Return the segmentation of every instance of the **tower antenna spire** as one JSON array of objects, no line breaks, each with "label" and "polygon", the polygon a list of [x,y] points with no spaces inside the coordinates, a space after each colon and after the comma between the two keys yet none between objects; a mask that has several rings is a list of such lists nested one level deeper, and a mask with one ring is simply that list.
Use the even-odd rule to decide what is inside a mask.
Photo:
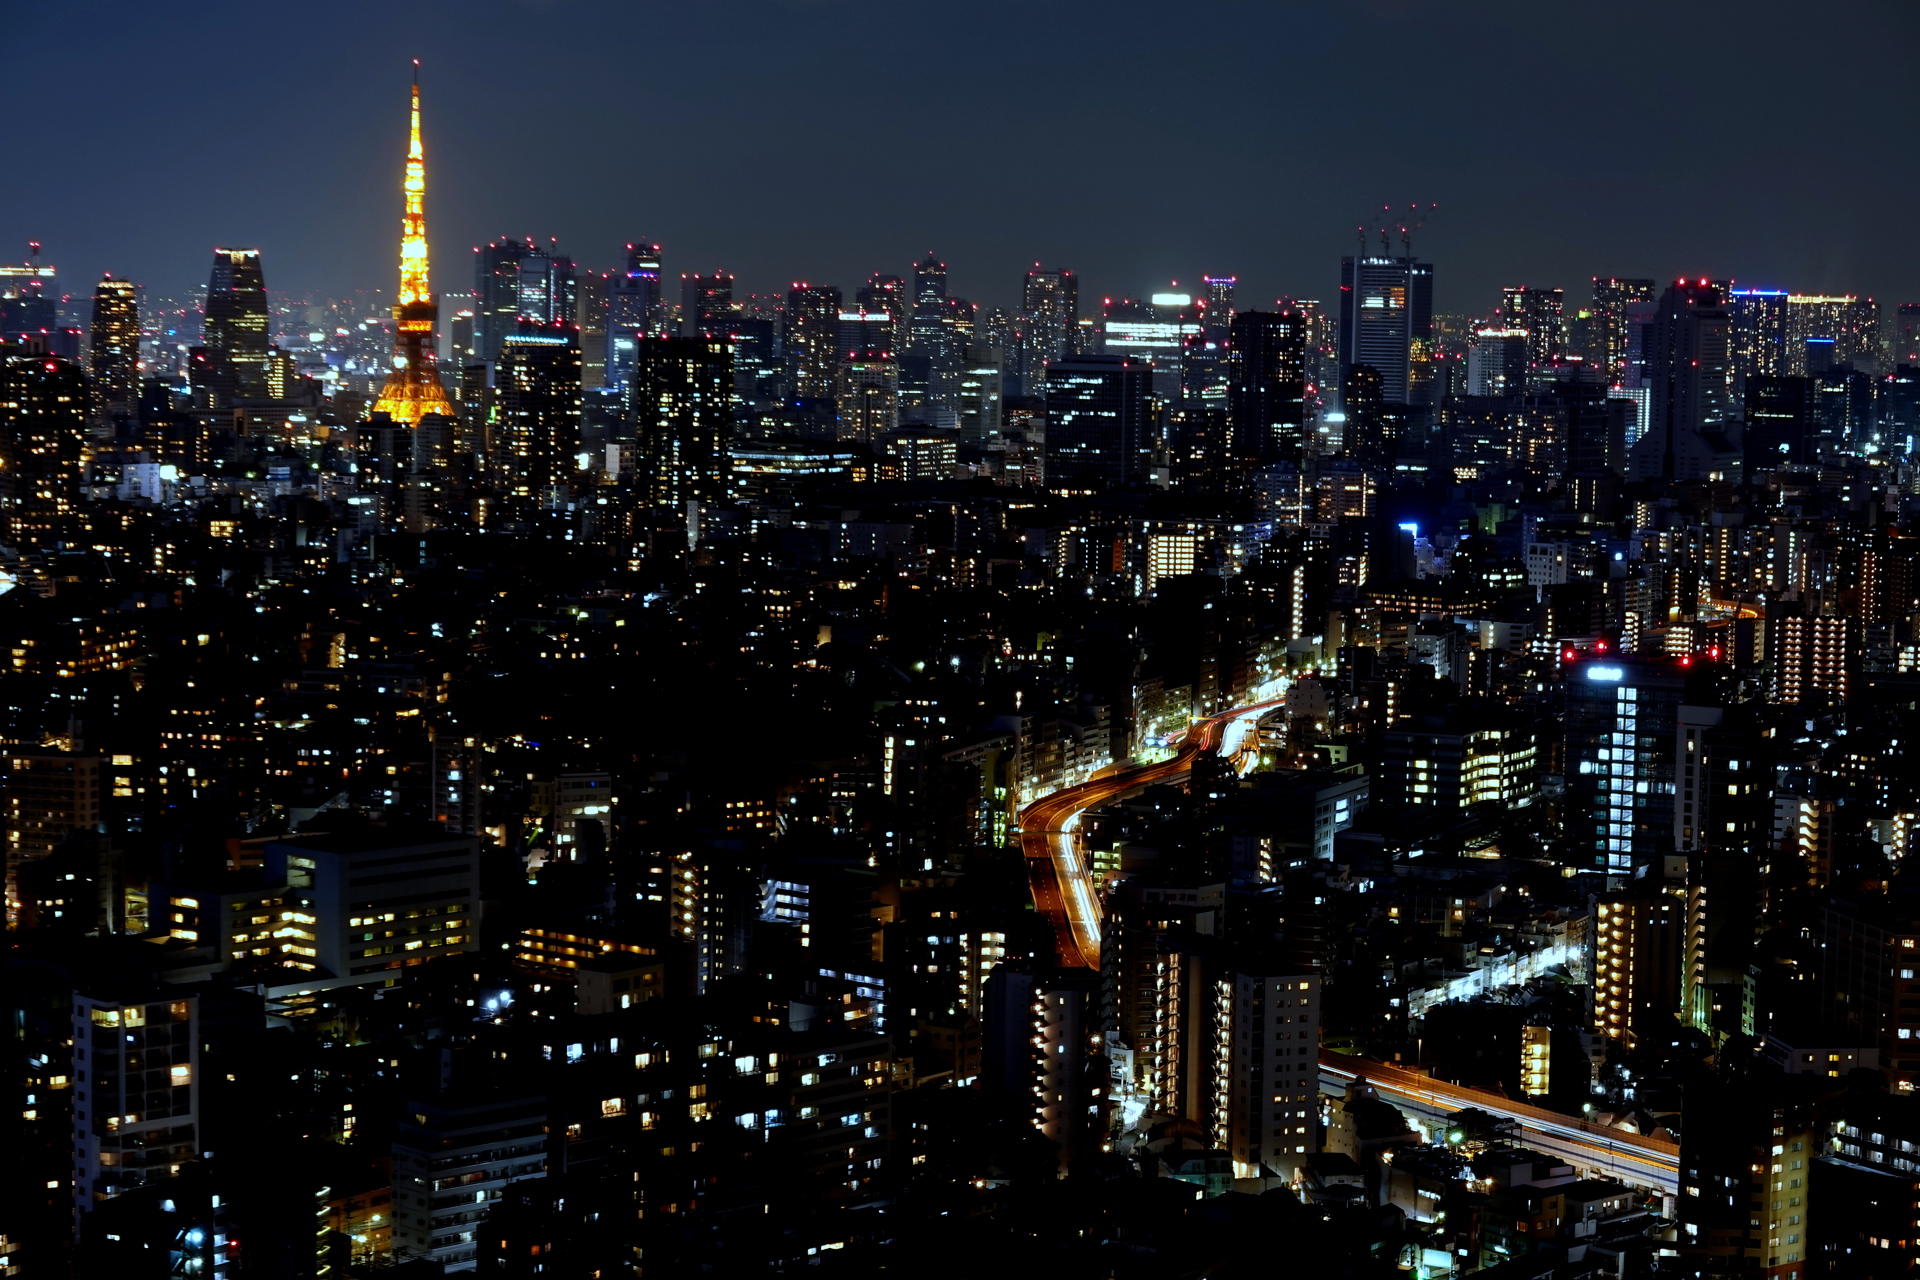
[{"label": "tower antenna spire", "polygon": [[425,173],[418,58],[413,60],[408,152],[403,177],[404,206],[400,254],[399,291],[394,311],[395,339],[392,370],[371,412],[388,414],[394,422],[414,425],[430,413],[451,417],[451,407],[436,367],[437,300],[431,290],[424,213]]}]

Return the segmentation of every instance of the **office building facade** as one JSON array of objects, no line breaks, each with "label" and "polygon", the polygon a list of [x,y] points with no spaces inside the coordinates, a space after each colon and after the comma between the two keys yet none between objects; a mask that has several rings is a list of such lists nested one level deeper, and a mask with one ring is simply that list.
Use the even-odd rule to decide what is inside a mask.
[{"label": "office building facade", "polygon": [[1045,380],[1046,424],[1046,472],[1050,487],[1077,491],[1121,487],[1148,474],[1153,442],[1151,398],[1152,365],[1149,361],[1118,355],[1093,355],[1058,360],[1048,367]]},{"label": "office building facade", "polygon": [[1368,366],[1379,373],[1382,400],[1388,403],[1415,404],[1424,389],[1416,384],[1414,363],[1417,348],[1432,342],[1433,265],[1408,257],[1347,256],[1342,258],[1338,353],[1342,378],[1356,366]]}]

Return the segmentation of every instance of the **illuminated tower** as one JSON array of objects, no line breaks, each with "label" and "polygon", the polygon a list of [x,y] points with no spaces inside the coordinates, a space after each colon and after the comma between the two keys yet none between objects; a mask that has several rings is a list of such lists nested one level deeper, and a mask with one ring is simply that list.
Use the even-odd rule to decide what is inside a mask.
[{"label": "illuminated tower", "polygon": [[388,414],[395,423],[417,424],[424,415],[437,414],[451,417],[453,412],[437,371],[434,333],[437,321],[437,303],[431,291],[424,214],[425,180],[417,62],[411,102],[410,142],[403,186],[405,196],[398,299],[394,310],[396,329],[393,368],[371,412]]}]

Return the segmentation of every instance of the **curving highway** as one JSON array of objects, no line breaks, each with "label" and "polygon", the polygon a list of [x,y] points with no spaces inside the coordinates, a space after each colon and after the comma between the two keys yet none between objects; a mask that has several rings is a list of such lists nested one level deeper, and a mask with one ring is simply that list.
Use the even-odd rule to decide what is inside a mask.
[{"label": "curving highway", "polygon": [[1284,704],[1284,697],[1240,707],[1193,723],[1177,753],[1166,761],[1131,767],[1050,794],[1028,804],[1020,813],[1020,836],[1036,908],[1052,922],[1062,965],[1098,969],[1101,943],[1101,908],[1074,832],[1082,813],[1120,798],[1132,791],[1186,775],[1199,755],[1218,751],[1232,722],[1247,717],[1259,717]]}]

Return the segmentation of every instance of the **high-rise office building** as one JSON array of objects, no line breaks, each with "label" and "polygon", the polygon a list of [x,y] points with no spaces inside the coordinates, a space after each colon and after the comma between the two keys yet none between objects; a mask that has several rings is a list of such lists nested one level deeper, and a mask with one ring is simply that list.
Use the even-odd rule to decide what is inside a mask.
[{"label": "high-rise office building", "polygon": [[862,300],[851,307],[843,307],[837,315],[836,360],[840,362],[851,360],[894,359],[897,354],[897,329],[894,315],[883,303]]},{"label": "high-rise office building", "polygon": [[884,357],[857,357],[840,361],[836,371],[835,406],[839,422],[838,439],[876,442],[899,426],[899,367],[895,361]]},{"label": "high-rise office building", "polygon": [[536,255],[539,251],[531,240],[506,237],[475,249],[474,326],[474,354],[478,362],[490,364],[497,360],[505,337],[517,331],[520,314],[520,271],[522,258]]},{"label": "high-rise office building", "polygon": [[946,330],[944,321],[945,303],[948,297],[947,265],[930,253],[927,257],[916,263],[913,268],[912,291],[913,318],[909,346],[936,352],[945,346]]},{"label": "high-rise office building", "polygon": [[606,325],[608,384],[617,388],[625,387],[634,365],[637,338],[664,333],[665,319],[661,290],[661,256],[659,246],[643,240],[626,245],[623,266],[608,282]]},{"label": "high-rise office building", "polygon": [[999,431],[1001,424],[1002,374],[1001,353],[998,349],[979,345],[969,345],[959,366],[957,382],[958,419],[962,442],[974,446],[986,445]]},{"label": "high-rise office building", "polygon": [[1045,382],[1046,425],[1045,436],[1046,473],[1050,487],[1078,492],[1121,487],[1147,474],[1152,451],[1151,361],[1120,355],[1104,354],[1063,358],[1048,365]]},{"label": "high-rise office building", "polygon": [[1589,361],[1603,370],[1605,380],[1609,386],[1623,385],[1626,373],[1629,333],[1627,308],[1634,303],[1651,303],[1654,297],[1654,281],[1650,279],[1632,279],[1616,277],[1594,277],[1592,281],[1592,315],[1589,332],[1591,341]]},{"label": "high-rise office building", "polygon": [[140,334],[138,308],[138,286],[127,280],[115,280],[109,273],[97,284],[93,299],[88,365],[97,407],[107,420],[130,417],[137,409],[140,389]]},{"label": "high-rise office building", "polygon": [[574,261],[532,241],[509,236],[476,250],[475,317],[475,344],[480,361],[490,364],[499,360],[504,339],[529,325],[533,330],[556,325],[578,325],[578,288]]},{"label": "high-rise office building", "polygon": [[1201,326],[1190,294],[1177,292],[1156,293],[1147,301],[1127,298],[1104,300],[1099,330],[1101,352],[1150,361],[1154,372],[1153,389],[1164,405],[1178,404],[1182,398],[1183,366],[1186,347],[1201,336]]},{"label": "high-rise office building", "polygon": [[1232,454],[1262,466],[1283,462],[1300,465],[1304,445],[1307,318],[1294,311],[1246,311],[1232,317],[1228,348],[1227,416]]},{"label": "high-rise office building", "polygon": [[738,309],[733,297],[734,275],[723,270],[707,275],[696,273],[682,273],[681,332],[686,336],[716,336],[729,340]]},{"label": "high-rise office building", "polygon": [[829,399],[834,395],[840,339],[841,292],[836,287],[795,282],[788,295],[785,322],[786,339],[785,348],[793,379],[792,395],[802,399]]},{"label": "high-rise office building", "polygon": [[576,265],[571,258],[559,254],[551,242],[541,257],[523,261],[520,274],[521,316],[523,321],[545,326],[564,325],[579,327],[579,318]]},{"label": "high-rise office building", "polygon": [[1364,365],[1378,371],[1382,401],[1393,404],[1417,403],[1425,390],[1416,379],[1415,348],[1424,348],[1432,339],[1433,266],[1410,257],[1343,256],[1338,347],[1341,378],[1355,366]]},{"label": "high-rise office building", "polygon": [[470,306],[456,312],[450,317],[448,335],[449,356],[455,367],[463,369],[468,364],[476,360],[475,314]]},{"label": "high-rise office building", "polygon": [[954,407],[956,388],[954,372],[965,344],[956,334],[949,313],[949,303],[959,301],[947,297],[947,266],[931,254],[914,265],[910,291],[907,297],[907,319],[904,332],[899,337],[900,386],[903,405]]},{"label": "high-rise office building", "polygon": [[909,327],[914,308],[906,292],[906,284],[900,277],[876,273],[854,297],[857,308],[873,317],[886,317],[884,347],[895,360],[903,352],[909,337]]},{"label": "high-rise office building", "polygon": [[1632,451],[1631,466],[1633,477],[1687,481],[1706,479],[1738,464],[1737,423],[1732,422],[1729,380],[1731,357],[1731,317],[1724,303],[1725,289],[1710,280],[1678,281],[1665,290],[1645,335],[1643,382],[1649,394],[1649,426]]},{"label": "high-rise office building", "polygon": [[1203,306],[1204,323],[1223,330],[1230,326],[1235,313],[1234,307],[1237,276],[1203,276],[1200,300]]},{"label": "high-rise office building", "polygon": [[24,339],[35,338],[50,341],[47,350],[52,351],[51,340],[58,325],[58,297],[56,268],[39,260],[40,243],[30,242],[28,260],[17,264],[0,264],[0,339],[18,343]]},{"label": "high-rise office building", "polygon": [[1046,365],[1068,354],[1072,349],[1078,318],[1078,279],[1072,271],[1045,269],[1037,265],[1025,275],[1020,323],[1021,347],[1020,371],[1024,380],[1024,392],[1030,394],[1038,390],[1045,378]]},{"label": "high-rise office building", "polygon": [[259,400],[268,396],[269,329],[268,305],[258,249],[216,249],[205,305],[202,345],[206,354],[206,386],[213,408],[226,408],[237,400]]},{"label": "high-rise office building", "polygon": [[729,496],[732,431],[733,363],[731,346],[724,338],[644,335],[635,340],[635,360],[626,395],[627,409],[639,448],[638,483],[644,487],[644,503],[656,508],[678,508],[691,501],[707,506],[724,504]]},{"label": "high-rise office building", "polygon": [[550,509],[564,500],[563,491],[576,472],[583,399],[578,331],[564,326],[552,330],[511,334],[503,342],[495,373],[495,417],[492,465],[499,485],[522,512]]},{"label": "high-rise office building", "polygon": [[1567,325],[1564,310],[1564,289],[1512,286],[1502,289],[1499,317],[1502,328],[1522,330],[1526,336],[1529,365],[1535,368],[1559,362],[1567,353]]},{"label": "high-rise office building", "polygon": [[1490,327],[1476,330],[1471,339],[1467,353],[1467,395],[1479,397],[1523,396],[1528,387],[1527,372],[1531,359],[1532,342],[1529,333],[1525,328]]},{"label": "high-rise office building", "polygon": [[403,178],[404,206],[398,295],[394,309],[395,339],[391,371],[371,413],[388,415],[394,422],[415,425],[427,414],[452,417],[453,411],[437,369],[437,337],[438,301],[430,289],[428,245],[424,218],[425,171],[421,127],[420,94],[417,75],[412,90],[408,155]]}]

